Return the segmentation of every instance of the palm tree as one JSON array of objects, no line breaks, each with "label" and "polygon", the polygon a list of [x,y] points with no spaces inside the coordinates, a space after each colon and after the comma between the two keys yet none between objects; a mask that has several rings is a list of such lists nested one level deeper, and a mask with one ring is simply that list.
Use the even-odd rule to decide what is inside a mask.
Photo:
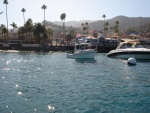
[{"label": "palm tree", "polygon": [[84,33],[86,29],[84,26],[84,23],[81,24],[82,28],[83,32],[84,31],[82,35],[84,35]]},{"label": "palm tree", "polygon": [[[6,25],[2,24],[0,26],[0,36],[2,36],[2,38],[3,40],[3,32],[2,34],[3,29],[5,26]],[[0,37],[0,38],[1,38],[1,37]]]},{"label": "palm tree", "polygon": [[85,25],[88,26],[88,22],[86,22]]},{"label": "palm tree", "polygon": [[85,35],[85,31],[87,30],[87,35],[88,33],[88,28],[89,30],[88,22],[85,22],[85,25],[83,22],[81,25]]},{"label": "palm tree", "polygon": [[53,31],[50,27],[49,29],[47,29],[49,40],[49,44],[50,42],[52,47],[52,41],[51,36],[53,36]]},{"label": "palm tree", "polygon": [[20,27],[18,31],[18,36],[22,41],[24,39],[24,35],[26,32],[26,31],[25,27]]},{"label": "palm tree", "polygon": [[[13,28],[13,32],[14,34],[14,29],[18,27],[17,26],[13,21],[12,24],[10,24]],[[15,39],[15,36],[14,37]]]},{"label": "palm tree", "polygon": [[13,21],[12,24],[10,24],[13,28],[17,28],[17,26]]},{"label": "palm tree", "polygon": [[[3,2],[6,6],[6,14],[7,26],[7,31],[8,29],[8,21],[7,8],[8,0],[4,0]],[[8,37],[8,31],[7,33],[7,39]]]},{"label": "palm tree", "polygon": [[114,31],[114,27],[110,27],[110,30],[112,30],[112,37],[114,36],[114,32],[113,31]]},{"label": "palm tree", "polygon": [[106,22],[105,25],[105,29],[104,30],[108,31],[109,22]]},{"label": "palm tree", "polygon": [[51,38],[51,37],[53,34],[53,30],[51,28],[47,29],[47,30],[49,38],[50,40]]},{"label": "palm tree", "polygon": [[102,17],[104,18],[104,30],[105,28],[105,20],[106,16],[105,13]]},{"label": "palm tree", "polygon": [[119,21],[118,20],[114,23],[116,24],[115,27],[115,31],[118,36],[119,28]]},{"label": "palm tree", "polygon": [[36,39],[39,44],[41,43],[41,40],[45,40],[42,38],[48,38],[45,36],[46,32],[45,34],[45,30],[44,26],[41,25],[41,23],[36,23],[34,26],[34,28],[33,33]]},{"label": "palm tree", "polygon": [[72,38],[73,40],[76,35],[76,30],[72,28],[72,25],[71,28],[66,34],[66,37],[68,41],[71,41]]},{"label": "palm tree", "polygon": [[118,27],[119,27],[119,21],[118,20],[115,22]]},{"label": "palm tree", "polygon": [[64,39],[66,34],[65,27],[65,21],[66,15],[67,14],[63,13],[60,15],[60,19],[62,20],[63,26],[63,37]]},{"label": "palm tree", "polygon": [[5,27],[6,26],[2,24],[1,26],[2,30],[2,39],[4,35],[5,37],[4,36],[5,39],[4,39],[6,43],[6,35],[8,33],[8,29]]},{"label": "palm tree", "polygon": [[87,25],[89,25],[88,22],[85,22],[86,27],[85,25],[87,31],[87,35],[88,33],[89,26]]},{"label": "palm tree", "polygon": [[[24,27],[25,25],[26,31],[26,37],[29,42],[30,42],[30,38],[33,31],[33,24],[32,19],[28,19],[25,24]],[[28,39],[27,37],[28,34]]]},{"label": "palm tree", "polygon": [[105,25],[104,31],[106,32],[104,32],[106,36],[108,32],[108,30],[109,22],[106,22]]},{"label": "palm tree", "polygon": [[44,9],[44,29],[45,27],[45,10],[47,7],[45,4],[40,8]]},{"label": "palm tree", "polygon": [[84,23],[82,23],[81,26],[84,27]]},{"label": "palm tree", "polygon": [[26,12],[26,11],[23,7],[21,11],[22,12],[23,12],[24,23],[25,25],[25,19],[24,12]]}]

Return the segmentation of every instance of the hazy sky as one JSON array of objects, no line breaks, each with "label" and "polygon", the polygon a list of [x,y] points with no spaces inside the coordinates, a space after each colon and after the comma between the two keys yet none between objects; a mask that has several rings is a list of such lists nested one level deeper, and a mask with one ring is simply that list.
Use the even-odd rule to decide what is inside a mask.
[{"label": "hazy sky", "polygon": [[[44,3],[47,7],[46,12],[46,20],[51,21],[60,21],[60,17],[61,13],[66,13],[66,21],[70,21],[75,20],[77,21],[82,20],[103,20],[102,15],[104,14],[106,15],[106,19],[110,19],[116,16],[122,15],[130,17],[150,17],[150,7],[149,9],[150,0],[8,0],[9,4],[8,5],[8,13],[9,29],[11,26],[9,25],[13,22],[14,22],[19,26],[23,25],[24,21],[23,20],[23,14],[21,11],[22,8],[26,8],[25,17],[26,20],[30,18],[32,19],[34,23],[36,22],[40,22],[44,20],[44,10],[40,8]],[[4,3],[3,5],[3,0],[0,0],[0,12],[4,10],[4,14],[0,14],[0,24],[5,24],[6,26],[6,7]]]}]

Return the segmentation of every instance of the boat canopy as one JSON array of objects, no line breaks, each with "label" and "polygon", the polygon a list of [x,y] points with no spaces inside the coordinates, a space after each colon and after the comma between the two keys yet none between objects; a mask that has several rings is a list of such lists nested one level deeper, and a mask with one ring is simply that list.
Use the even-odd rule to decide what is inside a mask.
[{"label": "boat canopy", "polygon": [[124,43],[132,42],[130,43],[134,42],[138,43],[138,41],[130,39],[121,39],[120,42],[126,42]]},{"label": "boat canopy", "polygon": [[129,41],[127,42],[121,42],[120,45],[116,48],[119,49],[132,48],[145,48],[141,45],[139,44],[141,43],[134,41]]}]

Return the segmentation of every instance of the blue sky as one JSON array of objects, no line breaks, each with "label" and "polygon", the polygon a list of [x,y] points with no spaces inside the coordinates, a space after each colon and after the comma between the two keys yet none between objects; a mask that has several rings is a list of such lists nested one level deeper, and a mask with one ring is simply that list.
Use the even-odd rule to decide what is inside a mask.
[{"label": "blue sky", "polygon": [[[23,25],[24,21],[23,20],[23,14],[21,11],[22,7],[26,9],[25,15],[26,21],[29,17],[30,18],[32,19],[34,23],[43,21],[44,17],[44,10],[40,8],[44,3],[47,7],[46,12],[46,20],[51,21],[60,21],[60,17],[61,13],[66,13],[66,21],[70,21],[75,20],[77,21],[82,20],[103,20],[102,15],[104,14],[106,15],[106,19],[110,19],[116,16],[121,15],[122,15],[130,17],[150,17],[150,7],[149,9],[150,0],[8,0],[9,4],[8,5],[8,13],[9,29],[11,26],[9,25],[13,22],[14,22],[19,26]],[[5,24],[6,26],[6,8],[4,3],[3,5],[3,0],[0,0],[0,12],[4,10],[4,14],[0,14],[0,24]]]}]

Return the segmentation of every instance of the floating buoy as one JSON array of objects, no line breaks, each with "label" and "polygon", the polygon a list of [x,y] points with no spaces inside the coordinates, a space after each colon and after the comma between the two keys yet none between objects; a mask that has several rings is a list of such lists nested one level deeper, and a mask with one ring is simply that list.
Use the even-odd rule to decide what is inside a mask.
[{"label": "floating buoy", "polygon": [[134,58],[129,58],[127,63],[130,65],[136,65],[136,59]]}]

